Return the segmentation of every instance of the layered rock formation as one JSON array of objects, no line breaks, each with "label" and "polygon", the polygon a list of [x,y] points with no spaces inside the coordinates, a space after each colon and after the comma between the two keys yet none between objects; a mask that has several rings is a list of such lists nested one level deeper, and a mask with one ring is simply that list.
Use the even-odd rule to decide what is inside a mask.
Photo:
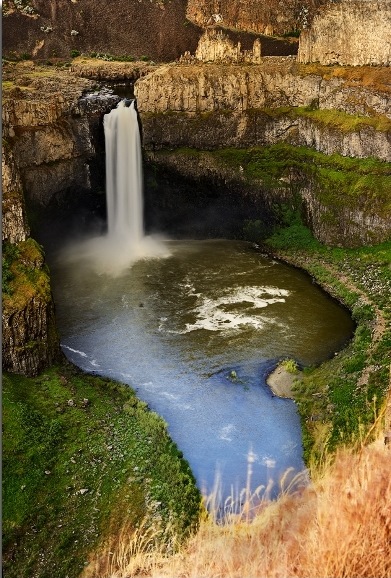
[{"label": "layered rock formation", "polygon": [[143,121],[144,146],[153,149],[169,146],[192,146],[203,149],[227,146],[243,147],[270,144],[283,140],[294,144],[311,146],[327,154],[338,153],[345,156],[374,157],[384,160],[391,159],[390,127],[391,103],[385,81],[370,85],[371,69],[361,71],[362,78],[353,79],[342,71],[334,70],[334,77],[327,68],[310,69],[296,64],[294,58],[265,58],[259,66],[209,65],[166,65],[137,83],[135,89],[138,105]]},{"label": "layered rock formation", "polygon": [[49,276],[40,247],[29,238],[30,232],[25,212],[22,183],[12,152],[3,149],[2,168],[3,197],[2,202],[2,232],[3,248],[2,271],[3,297],[2,320],[2,363],[3,369],[27,375],[35,375],[59,356],[59,343],[55,325],[54,306],[50,290]]},{"label": "layered rock formation", "polygon": [[60,357],[59,340],[56,329],[54,305],[50,289],[50,282],[49,275],[41,248],[31,239],[26,240],[16,244],[3,246],[3,300],[2,323],[2,365],[4,370],[31,376],[35,375]]},{"label": "layered rock formation", "polygon": [[25,213],[24,201],[22,185],[18,169],[17,169],[12,152],[3,147],[2,154],[2,240],[14,244],[26,240],[30,232]]},{"label": "layered rock formation", "polygon": [[389,66],[391,62],[391,0],[370,1],[366,0],[346,0],[342,2],[328,4],[320,9],[319,13],[315,17],[310,28],[301,32],[298,58],[302,63],[317,62],[327,65],[382,65]]},{"label": "layered rock formation", "polygon": [[[351,246],[363,243],[375,243],[391,237],[391,227],[387,213],[391,187],[387,178],[387,165],[379,164],[372,184],[361,186],[368,171],[364,166],[350,165],[342,160],[346,156],[364,159],[374,157],[382,161],[391,161],[391,116],[389,84],[390,69],[375,71],[364,67],[354,71],[317,66],[307,67],[296,63],[294,57],[278,58],[262,58],[262,65],[209,64],[167,65],[135,83],[135,91],[142,120],[144,148],[151,151],[149,158],[156,164],[169,167],[184,178],[198,179],[213,178],[217,186],[225,186],[242,195],[247,183],[247,193],[264,199],[264,207],[270,212],[272,201],[280,203],[299,192],[307,220],[318,239],[326,243]],[[233,147],[239,150],[251,147],[271,147],[283,143],[312,149],[324,155],[316,158],[288,148],[283,150],[289,161],[284,165],[290,176],[281,171],[279,178],[283,184],[270,186],[264,177],[256,183],[237,162],[232,177],[232,167],[224,168],[213,156],[199,158],[195,152]],[[341,155],[332,161],[338,165],[344,184],[341,188],[327,155]],[[193,147],[196,160],[183,156],[181,151],[172,152],[182,147]],[[281,150],[270,149],[270,164],[277,163]],[[368,187],[372,187],[376,202],[367,203]],[[316,162],[320,168],[315,174],[306,169]]]},{"label": "layered rock formation", "polygon": [[[11,87],[4,92],[3,115],[3,134],[12,147],[14,159],[19,171],[27,202],[42,206],[48,205],[54,198],[58,200],[65,195],[74,195],[91,189],[91,174],[90,163],[97,153],[94,141],[95,131],[99,129],[103,113],[108,111],[118,102],[118,98],[109,92],[100,93],[92,90],[94,85],[92,81],[78,78],[64,70],[48,71],[35,66],[31,63],[17,65],[19,75],[15,87]],[[4,71],[5,78],[11,77],[16,68],[9,65]],[[10,85],[15,84],[15,80],[9,80]]]},{"label": "layered rock formation", "polygon": [[206,31],[200,39],[195,55],[196,59],[205,62],[233,62],[237,63],[242,62],[259,63],[261,59],[261,42],[259,38],[255,39],[250,50],[246,50],[242,51],[241,42],[236,43],[225,33],[220,29],[211,28]]}]

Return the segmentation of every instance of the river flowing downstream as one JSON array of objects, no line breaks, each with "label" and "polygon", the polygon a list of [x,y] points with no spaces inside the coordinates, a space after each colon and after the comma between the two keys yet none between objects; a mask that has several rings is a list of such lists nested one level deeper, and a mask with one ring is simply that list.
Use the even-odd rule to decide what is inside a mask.
[{"label": "river flowing downstream", "polygon": [[351,336],[353,325],[348,313],[314,284],[309,277],[298,270],[262,256],[249,243],[223,240],[173,241],[166,243],[171,255],[165,258],[140,260],[118,278],[98,274],[84,261],[68,263],[61,258],[52,263],[52,276],[62,347],[69,359],[85,370],[114,378],[135,388],[139,396],[166,420],[170,434],[189,462],[200,488],[207,493],[212,491],[217,471],[221,478],[221,494],[223,499],[247,486],[248,451],[253,451],[251,490],[274,480],[271,496],[277,495],[280,478],[289,467],[297,472],[303,469],[300,424],[295,402],[274,397],[265,382],[265,377],[279,358],[292,357],[304,365],[317,364],[341,348]]}]

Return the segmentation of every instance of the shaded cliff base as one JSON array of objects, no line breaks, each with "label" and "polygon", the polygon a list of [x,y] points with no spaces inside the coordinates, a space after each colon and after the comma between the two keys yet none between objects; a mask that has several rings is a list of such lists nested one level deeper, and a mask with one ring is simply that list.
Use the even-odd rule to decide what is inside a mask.
[{"label": "shaded cliff base", "polygon": [[[236,207],[238,219],[258,219],[264,228],[263,237],[268,237],[277,223],[288,222],[294,211],[300,211],[317,239],[332,246],[359,246],[364,243],[373,244],[390,239],[391,233],[389,218],[389,197],[390,191],[389,164],[373,159],[360,159],[346,158],[336,154],[325,155],[305,147],[297,147],[284,143],[247,149],[231,148],[209,151],[187,148],[173,150],[149,151],[147,155],[149,170],[146,186],[147,204],[149,198],[155,196],[156,204],[169,220],[171,212],[175,215],[175,207],[180,205],[179,199],[197,198],[194,192],[201,198],[202,183],[209,183],[209,193],[204,195],[204,215],[209,196],[211,211],[217,225],[223,229],[226,211],[212,211],[214,199],[225,199],[234,216]],[[189,187],[184,186],[168,190],[164,183],[167,174],[171,174],[172,183],[188,182]],[[160,187],[168,191],[162,198],[155,194]],[[188,221],[198,216],[195,210]],[[149,200],[149,205],[153,210],[153,204]]]}]

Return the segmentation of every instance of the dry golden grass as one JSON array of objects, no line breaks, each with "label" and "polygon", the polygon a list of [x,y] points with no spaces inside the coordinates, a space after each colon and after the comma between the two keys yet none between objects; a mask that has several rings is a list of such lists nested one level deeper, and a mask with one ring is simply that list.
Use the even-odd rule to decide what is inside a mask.
[{"label": "dry golden grass", "polygon": [[156,550],[156,530],[143,528],[133,531],[125,525],[90,565],[86,576],[97,578],[128,578],[132,577],[169,578],[389,578],[391,573],[391,452],[381,440],[355,453],[350,449],[338,452],[333,464],[329,463],[311,485],[292,494],[286,492],[275,502],[262,502],[255,517],[249,521],[245,521],[246,516],[228,516],[224,523],[217,523],[210,517],[203,520],[198,531],[176,555],[167,555],[162,548]]}]

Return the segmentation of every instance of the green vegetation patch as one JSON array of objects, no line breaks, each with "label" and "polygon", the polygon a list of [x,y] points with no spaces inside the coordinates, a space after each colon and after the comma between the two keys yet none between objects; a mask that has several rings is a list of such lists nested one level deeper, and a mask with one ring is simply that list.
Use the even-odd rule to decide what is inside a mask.
[{"label": "green vegetation patch", "polygon": [[338,154],[326,155],[306,147],[298,147],[284,143],[280,143],[265,147],[255,147],[251,149],[227,149],[217,150],[209,153],[216,159],[223,164],[242,170],[244,175],[251,181],[261,181],[264,186],[270,189],[285,188],[289,190],[298,191],[303,184],[311,182],[318,198],[325,207],[353,207],[362,209],[367,208],[383,217],[388,217],[391,209],[391,164],[372,158],[363,159],[344,157]]},{"label": "green vegetation patch", "polygon": [[260,111],[256,109],[249,112],[254,115],[263,112],[270,118],[278,118],[286,116],[293,119],[300,118],[308,118],[316,123],[345,133],[357,131],[370,127],[381,132],[387,132],[391,130],[391,120],[385,115],[366,116],[349,114],[343,111],[335,109],[319,109],[318,102],[314,101],[311,106],[301,107],[284,107],[270,108]]},{"label": "green vegetation patch", "polygon": [[371,127],[378,131],[385,132],[391,130],[391,119],[384,115],[378,115],[373,117],[361,115],[353,115],[334,109],[330,110],[318,109],[312,110],[306,107],[298,107],[291,110],[292,116],[305,117],[327,126],[346,132],[351,132],[360,130],[367,127]]},{"label": "green vegetation patch", "polygon": [[27,303],[35,296],[39,296],[44,302],[49,302],[51,298],[50,281],[47,267],[44,262],[44,256],[42,248],[37,242],[30,238],[25,241],[15,244],[11,244],[7,242],[3,243],[2,252],[2,279],[3,307],[4,311],[22,310]]},{"label": "green vegetation patch", "polygon": [[108,380],[86,375],[66,362],[33,379],[9,374],[4,375],[3,394],[3,563],[6,578],[38,575],[42,578],[63,578],[67,576],[78,576],[88,561],[89,554],[111,533],[115,533],[125,519],[135,528],[146,515],[149,524],[164,526],[170,524],[181,539],[197,526],[200,509],[200,495],[189,467],[168,435],[165,422],[138,399],[131,389]]}]

